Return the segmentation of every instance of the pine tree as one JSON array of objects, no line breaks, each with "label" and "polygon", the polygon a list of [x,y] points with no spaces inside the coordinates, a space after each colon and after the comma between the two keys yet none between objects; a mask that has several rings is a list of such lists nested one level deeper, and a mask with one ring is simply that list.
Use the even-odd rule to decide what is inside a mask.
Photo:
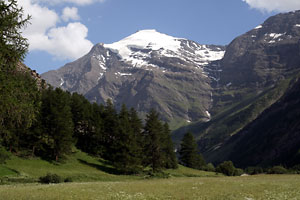
[{"label": "pine tree", "polygon": [[168,123],[165,123],[163,127],[164,128],[163,133],[163,137],[162,139],[164,159],[164,167],[168,169],[172,168],[174,169],[178,168],[177,160],[176,156],[173,142],[171,138],[171,131],[170,131]]},{"label": "pine tree", "polygon": [[143,135],[144,133],[144,142],[145,144],[144,149],[145,157],[144,162],[144,166],[149,166],[151,167],[153,172],[160,171],[164,166],[164,161],[163,163],[164,157],[162,153],[163,149],[162,141],[163,127],[163,126],[159,119],[159,114],[153,109],[151,109],[146,118],[146,123],[145,125]]},{"label": "pine tree", "polygon": [[76,93],[73,93],[71,99],[71,109],[73,122],[74,126],[74,130],[73,134],[77,141],[76,146],[80,149],[88,153],[92,153],[90,149],[92,148],[91,142],[92,138],[92,127],[91,120],[90,120],[92,116],[92,108],[90,104],[83,96]]},{"label": "pine tree", "polygon": [[113,155],[114,159],[113,163],[122,173],[131,174],[129,173],[134,173],[139,171],[141,161],[136,153],[138,148],[138,145],[135,137],[133,128],[130,123],[129,114],[129,113],[125,105],[124,103],[119,114],[119,128],[117,138],[114,143],[114,148],[115,154]]},{"label": "pine tree", "polygon": [[73,126],[72,115],[70,105],[70,94],[65,92],[58,88],[54,89],[50,88],[44,92],[42,106],[42,111],[41,109],[43,119],[42,119],[44,131],[46,132],[48,137],[47,144],[52,152],[53,157],[57,162],[58,159],[63,157],[63,155],[69,153],[73,144]]},{"label": "pine tree", "polygon": [[132,129],[133,133],[133,139],[135,143],[135,151],[134,153],[137,159],[139,160],[138,163],[141,164],[144,158],[143,147],[144,144],[142,131],[143,129],[143,125],[142,121],[139,117],[137,111],[133,108],[131,108],[129,112],[129,119],[130,125]]},{"label": "pine tree", "polygon": [[92,111],[90,120],[91,128],[92,128],[90,132],[90,140],[89,144],[86,144],[90,147],[89,150],[90,153],[95,155],[102,156],[104,151],[103,139],[104,133],[103,134],[104,128],[103,114],[104,110],[103,105],[98,105],[97,103],[93,103],[91,106]]},{"label": "pine tree", "polygon": [[28,74],[14,73],[9,73],[4,76],[0,76],[0,136],[1,136],[3,145],[7,147],[12,151],[13,150],[17,151],[17,150],[20,145],[20,137],[27,132],[36,119],[39,111],[40,103],[40,93],[35,82]]},{"label": "pine tree", "polygon": [[0,22],[0,70],[6,72],[16,67],[16,64],[24,59],[27,52],[28,46],[27,39],[23,38],[21,34],[21,30],[29,23],[30,17],[28,16],[24,19],[23,13],[23,9],[18,7],[17,0],[9,0],[5,1],[0,1],[0,15],[1,13]]},{"label": "pine tree", "polygon": [[113,159],[112,155],[115,153],[114,150],[113,145],[117,139],[118,131],[119,127],[118,122],[118,115],[116,110],[113,104],[110,99],[108,99],[105,106],[103,114],[103,125],[104,125],[102,142],[104,147],[103,158],[108,160],[113,161],[112,159]]},{"label": "pine tree", "polygon": [[4,146],[9,147],[10,151],[17,150],[20,145],[20,136],[25,133],[34,121],[36,117],[39,104],[37,100],[39,94],[34,80],[26,73],[21,73],[16,70],[17,65],[23,60],[26,54],[28,46],[26,39],[21,36],[21,31],[29,21],[30,17],[24,18],[22,9],[17,7],[17,0],[10,0],[6,1],[0,1],[0,82],[0,135]]},{"label": "pine tree", "polygon": [[192,133],[188,132],[184,135],[184,136],[181,142],[181,147],[179,152],[180,156],[180,160],[183,165],[191,168],[200,169],[205,166],[205,162],[201,154],[198,154],[197,145],[197,144],[194,137]]}]

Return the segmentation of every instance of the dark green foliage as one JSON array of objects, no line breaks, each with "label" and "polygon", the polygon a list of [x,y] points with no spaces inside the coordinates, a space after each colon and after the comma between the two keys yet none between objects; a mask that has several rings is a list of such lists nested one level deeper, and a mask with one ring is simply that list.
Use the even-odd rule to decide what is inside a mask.
[{"label": "dark green foliage", "polygon": [[159,119],[159,115],[153,108],[148,114],[146,119],[146,123],[144,129],[144,133],[143,131],[145,145],[144,148],[145,157],[144,162],[144,166],[149,166],[151,167],[153,172],[155,172],[160,171],[163,167],[163,156],[161,152],[162,150],[162,146],[161,139],[163,131],[163,127]]},{"label": "dark green foliage", "polygon": [[0,146],[0,164],[4,164],[6,161],[7,160],[11,157],[10,156],[9,152],[6,151],[4,147]]},{"label": "dark green foliage", "polygon": [[163,129],[162,130],[162,125],[159,120],[159,116],[157,112],[156,111],[152,109],[148,114],[146,120],[146,125],[145,125],[143,134],[145,138],[144,140],[145,144],[144,149],[145,156],[144,165],[147,166],[149,165],[152,169],[155,173],[155,171],[159,171],[163,166],[162,161],[162,156],[160,152],[161,150],[161,143],[160,139]]},{"label": "dark green foliage", "polygon": [[158,171],[156,172],[148,172],[146,177],[144,178],[163,178],[165,179],[170,178],[170,174],[168,173],[166,173],[162,171]]},{"label": "dark green foliage", "polygon": [[298,174],[300,174],[300,164],[296,165],[292,167],[292,171],[293,171]]},{"label": "dark green foliage", "polygon": [[0,135],[2,139],[1,143],[11,151],[17,151],[20,147],[20,138],[36,119],[38,103],[37,99],[39,95],[35,81],[30,76],[26,71],[22,71],[16,68],[26,55],[28,45],[26,39],[21,36],[21,29],[25,27],[30,17],[24,18],[23,15],[23,10],[17,7],[17,0],[10,0],[8,1],[0,1],[0,12],[1,16],[0,21],[0,95]]},{"label": "dark green foliage", "polygon": [[113,144],[116,140],[116,136],[118,135],[118,115],[116,110],[113,104],[110,99],[108,99],[105,106],[103,114],[103,126],[104,124],[103,131],[103,145],[104,149],[103,158],[110,160],[113,158],[111,156],[115,153]]},{"label": "dark green foliage", "polygon": [[70,177],[68,177],[64,179],[65,184],[66,183],[73,182],[73,179]]},{"label": "dark green foliage", "polygon": [[51,87],[43,93],[41,114],[42,118],[43,131],[46,133],[47,143],[48,148],[52,151],[52,155],[56,162],[60,158],[65,154],[70,152],[73,141],[73,126],[72,115],[70,105],[70,94],[67,93],[58,88],[57,87],[54,91]]},{"label": "dark green foliage", "polygon": [[175,155],[174,150],[173,144],[170,137],[170,131],[168,125],[163,125],[159,118],[159,114],[153,109],[151,109],[147,116],[143,134],[144,136],[144,155],[145,153],[144,162],[144,166],[150,166],[153,172],[157,172],[164,168],[177,168],[177,163]]},{"label": "dark green foliage", "polygon": [[233,176],[237,175],[237,171],[238,172],[234,166],[232,162],[233,161],[224,161],[223,163],[219,164],[216,168],[216,172],[223,173],[225,175],[229,176]]},{"label": "dark green foliage", "polygon": [[164,163],[164,168],[171,169],[171,168],[174,169],[178,168],[177,160],[175,152],[174,145],[171,138],[171,132],[167,123],[165,123],[163,127],[163,131],[162,140],[163,147]]},{"label": "dark green foliage", "polygon": [[142,120],[138,117],[138,115],[137,111],[133,108],[131,108],[129,112],[129,120],[131,128],[133,132],[133,139],[135,142],[136,147],[135,151],[136,157],[140,159],[142,161],[144,157],[143,148],[144,142],[143,138],[144,139],[142,134],[143,126]]},{"label": "dark green foliage", "polygon": [[236,168],[234,172],[234,176],[242,176],[240,175],[244,174],[244,170],[240,168]]},{"label": "dark green foliage", "polygon": [[196,142],[194,137],[192,133],[188,132],[184,135],[184,136],[181,142],[181,145],[179,153],[180,155],[180,160],[183,165],[188,167],[198,169],[202,169],[204,166],[205,168],[205,162],[202,155],[198,153],[197,143]]},{"label": "dark green foliage", "polygon": [[23,9],[19,8],[17,4],[17,0],[9,0],[7,1],[0,1],[0,15],[1,13],[0,22],[0,68],[1,72],[5,72],[15,68],[15,65],[24,58],[27,51],[28,45],[27,40],[21,36],[21,29],[24,28],[29,21],[30,17],[24,18],[23,13]]},{"label": "dark green foliage", "polygon": [[213,164],[212,163],[208,163],[203,169],[206,171],[209,171],[214,172],[215,170],[215,168]]},{"label": "dark green foliage", "polygon": [[263,169],[264,168],[258,167],[247,167],[245,170],[246,173],[251,175],[260,174],[264,172]]},{"label": "dark green foliage", "polygon": [[102,148],[100,148],[103,128],[102,117],[101,118],[102,112],[100,106],[96,104],[90,104],[90,102],[86,100],[83,96],[73,92],[71,99],[71,105],[72,117],[74,125],[74,130],[73,134],[76,139],[76,144],[77,148],[94,155],[100,155],[102,152]]},{"label": "dark green foliage", "polygon": [[279,166],[274,166],[268,170],[268,174],[284,174],[288,173],[288,170],[282,166],[278,165]]},{"label": "dark green foliage", "polygon": [[10,151],[14,150],[17,151],[20,145],[20,138],[21,134],[25,134],[26,130],[30,128],[32,124],[36,119],[38,112],[39,106],[40,106],[39,102],[40,94],[38,90],[35,82],[28,74],[24,74],[20,72],[11,73],[7,73],[1,77],[1,71],[0,73],[0,134],[2,138],[2,144],[10,149]]},{"label": "dark green foliage", "polygon": [[60,176],[56,174],[48,173],[47,175],[39,178],[39,182],[45,184],[55,183],[58,184],[56,183],[61,183],[63,179]]},{"label": "dark green foliage", "polygon": [[128,174],[133,173],[137,173],[140,169],[142,160],[139,156],[141,155],[139,144],[139,135],[137,135],[141,133],[135,133],[133,128],[130,123],[131,119],[130,121],[129,113],[125,105],[123,103],[121,110],[119,114],[119,119],[117,135],[113,144],[113,148],[115,153],[112,155],[113,159],[113,163],[116,167],[118,169],[122,172]]}]

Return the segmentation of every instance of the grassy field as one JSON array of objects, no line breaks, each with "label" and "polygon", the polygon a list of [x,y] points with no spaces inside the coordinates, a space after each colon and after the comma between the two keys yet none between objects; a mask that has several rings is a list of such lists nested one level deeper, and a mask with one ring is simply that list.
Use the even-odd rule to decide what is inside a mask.
[{"label": "grassy field", "polygon": [[142,200],[146,199],[153,200],[157,199],[170,200],[183,200],[212,199],[217,200],[221,199],[228,200],[234,199],[245,200],[295,200],[300,199],[300,176],[294,175],[257,175],[259,176],[237,177],[205,177],[157,179],[104,182],[70,183],[51,185],[30,184],[6,185],[0,186],[0,199],[11,200],[16,199],[23,200],[61,200],[65,199],[84,200],[94,200],[98,199],[117,200]]},{"label": "grassy field", "polygon": [[[93,199],[124,200],[128,199],[137,200],[147,199],[151,200],[158,199],[174,200],[221,199],[231,199],[252,200],[263,199],[282,200],[286,199],[293,200],[300,199],[300,175],[262,175],[242,177],[227,177],[214,174],[216,173],[196,170],[181,166],[177,169],[173,170],[166,170],[164,174],[169,174],[169,178],[155,178],[147,176],[146,174],[137,176],[124,176],[116,175],[114,170],[109,164],[102,160],[88,155],[77,150],[63,163],[50,162],[36,158],[32,159],[24,159],[13,156],[5,165],[0,165],[0,200],[62,200],[66,199],[83,200]],[[43,185],[36,182],[40,176],[45,176],[48,172],[57,174],[64,178],[70,178],[75,182],[57,184]]]},{"label": "grassy field", "polygon": [[[40,176],[44,176],[48,173],[53,173],[58,175],[62,177],[63,179],[70,178],[75,182],[107,181],[112,181],[135,180],[145,179],[147,175],[133,176],[118,175],[113,167],[103,160],[95,157],[92,157],[76,149],[63,163],[49,162],[38,158],[26,159],[20,158],[13,155],[10,160],[9,159],[5,165],[0,165],[0,183],[5,184],[25,182],[37,182]],[[196,170],[181,166],[175,170],[165,170],[166,173],[173,177],[199,177],[216,176],[215,173]]]}]

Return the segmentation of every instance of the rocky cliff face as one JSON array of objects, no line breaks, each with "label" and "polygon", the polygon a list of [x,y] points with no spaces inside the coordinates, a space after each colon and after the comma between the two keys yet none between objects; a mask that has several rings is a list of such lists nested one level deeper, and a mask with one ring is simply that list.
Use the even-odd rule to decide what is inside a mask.
[{"label": "rocky cliff face", "polygon": [[111,44],[96,44],[89,53],[76,61],[68,64],[58,70],[45,73],[41,75],[47,82],[56,87],[60,87],[71,92],[77,92],[83,94],[91,101],[104,104],[107,99],[112,99],[118,109],[124,102],[127,106],[136,108],[143,115],[152,108],[156,109],[161,112],[163,118],[168,121],[184,121],[189,122],[199,120],[206,121],[210,119],[209,111],[212,105],[212,90],[211,83],[214,78],[215,68],[209,65],[212,61],[219,60],[223,57],[225,50],[224,46],[206,45],[201,45],[189,40],[169,36],[158,32],[154,30],[142,30],[118,42]]},{"label": "rocky cliff face", "polygon": [[273,84],[280,80],[285,78],[299,70],[300,56],[300,11],[295,12],[280,14],[269,18],[262,24],[250,31],[238,37],[229,44],[225,55],[221,62],[223,71],[221,75],[221,82],[224,84],[231,84],[237,87],[261,86],[265,86]]},{"label": "rocky cliff face", "polygon": [[22,73],[27,73],[35,80],[37,85],[39,89],[45,88],[46,86],[46,84],[45,80],[42,79],[40,74],[36,72],[37,71],[31,69],[24,64],[20,62],[19,62],[16,67],[16,71]]}]

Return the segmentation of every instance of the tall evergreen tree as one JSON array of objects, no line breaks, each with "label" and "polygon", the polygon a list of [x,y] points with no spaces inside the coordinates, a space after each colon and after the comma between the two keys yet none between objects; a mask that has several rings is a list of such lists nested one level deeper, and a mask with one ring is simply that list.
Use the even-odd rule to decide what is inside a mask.
[{"label": "tall evergreen tree", "polygon": [[99,105],[95,103],[93,103],[91,109],[92,107],[92,114],[90,120],[91,128],[92,128],[90,132],[90,142],[88,146],[90,146],[90,148],[89,152],[95,155],[97,155],[102,156],[104,151],[103,139],[104,135],[103,130],[104,132],[104,127],[103,114],[104,110],[103,105]]},{"label": "tall evergreen tree", "polygon": [[163,126],[159,119],[159,114],[153,109],[151,109],[146,118],[146,123],[145,125],[143,135],[144,133],[144,144],[145,142],[144,151],[145,155],[144,166],[149,166],[151,167],[153,172],[158,171],[159,171],[164,167],[164,163],[163,161],[164,157],[162,153],[163,149],[162,141],[163,127]]},{"label": "tall evergreen tree", "polygon": [[118,120],[118,115],[116,110],[113,104],[110,99],[108,99],[105,106],[103,114],[104,130],[103,131],[103,141],[102,141],[104,149],[103,156],[105,159],[112,161],[113,157],[110,155],[113,155],[115,152],[113,146],[114,143],[117,139],[118,131],[119,127]]},{"label": "tall evergreen tree", "polygon": [[178,168],[177,160],[175,152],[174,145],[171,138],[171,131],[170,131],[168,123],[165,123],[163,127],[163,134],[162,141],[163,147],[164,163],[164,167],[168,169],[172,168],[174,169]]},{"label": "tall evergreen tree", "polygon": [[197,148],[197,144],[194,137],[192,133],[188,132],[184,135],[184,136],[181,142],[181,147],[179,152],[180,156],[180,160],[183,165],[191,168],[200,169],[205,166],[205,162],[201,154],[199,154]]},{"label": "tall evergreen tree", "polygon": [[47,133],[48,138],[47,143],[56,161],[60,158],[65,154],[70,152],[73,141],[73,126],[72,115],[70,105],[70,94],[69,94],[58,88],[54,89],[50,88],[44,92],[42,106],[42,111],[41,109],[43,120],[42,119],[44,131]]},{"label": "tall evergreen tree", "polygon": [[86,152],[91,153],[92,153],[90,149],[91,148],[92,148],[91,142],[92,138],[92,126],[91,122],[92,112],[92,108],[90,104],[83,96],[76,93],[73,93],[71,99],[71,109],[73,122],[74,126],[74,130],[73,134],[76,139],[76,146],[80,149]]},{"label": "tall evergreen tree", "polygon": [[20,135],[30,127],[36,117],[38,108],[38,103],[37,99],[39,94],[34,80],[25,72],[19,72],[16,67],[24,58],[26,54],[28,45],[26,39],[21,36],[21,29],[24,28],[29,21],[30,17],[24,18],[22,9],[17,6],[17,0],[10,0],[6,1],[0,1],[0,82],[0,134],[3,144],[11,150],[17,150],[20,143]]},{"label": "tall evergreen tree", "polygon": [[131,108],[129,112],[129,119],[130,125],[132,129],[133,133],[133,141],[134,139],[136,146],[134,155],[139,159],[139,163],[141,164],[141,163],[144,158],[143,147],[144,143],[142,131],[143,131],[143,125],[142,121],[139,117],[137,111],[133,108]]},{"label": "tall evergreen tree", "polygon": [[16,67],[16,64],[24,59],[27,52],[28,46],[27,40],[21,34],[21,30],[29,23],[30,17],[28,16],[24,19],[23,13],[23,9],[18,7],[17,0],[9,0],[5,1],[1,0],[0,3],[0,16],[1,14],[0,21],[0,70],[6,72]]},{"label": "tall evergreen tree", "polygon": [[136,154],[138,150],[138,145],[134,132],[133,128],[130,123],[129,113],[125,105],[124,103],[119,114],[119,127],[118,134],[114,143],[114,149],[115,153],[111,156],[115,157],[113,162],[116,167],[122,172],[128,174],[138,172],[140,168],[141,161],[137,154]]}]

